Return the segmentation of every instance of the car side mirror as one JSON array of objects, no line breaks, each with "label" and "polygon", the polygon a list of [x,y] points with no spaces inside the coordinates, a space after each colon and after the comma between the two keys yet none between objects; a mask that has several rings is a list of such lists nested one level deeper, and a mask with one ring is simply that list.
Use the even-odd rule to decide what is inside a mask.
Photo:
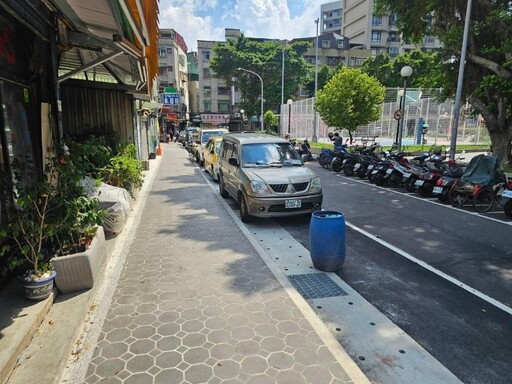
[{"label": "car side mirror", "polygon": [[236,166],[240,165],[239,164],[238,159],[235,157],[230,157],[228,160],[229,165]]}]

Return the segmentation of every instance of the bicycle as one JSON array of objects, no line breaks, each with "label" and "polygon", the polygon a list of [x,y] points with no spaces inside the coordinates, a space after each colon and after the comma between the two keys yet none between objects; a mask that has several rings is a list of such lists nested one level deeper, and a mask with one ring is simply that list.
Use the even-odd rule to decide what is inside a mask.
[{"label": "bicycle", "polygon": [[502,207],[501,200],[501,196],[503,192],[504,192],[508,185],[508,181],[505,175],[500,172],[501,181],[491,186],[482,186],[474,193],[472,203],[473,207],[477,213],[484,213],[489,211],[493,208],[494,204],[498,204]]}]

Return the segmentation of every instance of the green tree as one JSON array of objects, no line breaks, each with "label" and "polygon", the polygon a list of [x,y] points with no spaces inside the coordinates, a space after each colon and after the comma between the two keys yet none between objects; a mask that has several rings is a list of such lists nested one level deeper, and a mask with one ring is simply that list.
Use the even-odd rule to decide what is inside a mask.
[{"label": "green tree", "polygon": [[271,134],[276,132],[276,128],[279,124],[279,117],[270,110],[268,110],[268,111],[264,113],[264,124],[266,128],[267,133]]},{"label": "green tree", "polygon": [[[462,95],[463,100],[467,100],[477,113],[481,114],[486,123],[494,151],[502,161],[511,161],[512,126],[512,14],[509,0],[474,0],[471,14]],[[397,26],[402,34],[411,41],[418,42],[426,36],[437,36],[444,46],[440,51],[444,69],[443,84],[444,96],[455,96],[467,5],[467,1],[447,0],[442,2],[437,0],[376,0],[377,12],[398,14]]]},{"label": "green tree", "polygon": [[323,89],[318,91],[315,107],[326,124],[335,128],[335,130],[347,129],[351,138],[351,133],[356,130],[358,126],[366,124],[379,118],[381,111],[381,106],[384,101],[385,89],[376,79],[363,73],[359,69],[349,68],[343,68],[329,81]]},{"label": "green tree", "polygon": [[212,76],[224,79],[228,85],[232,85],[232,79],[236,78],[236,84],[241,90],[243,94],[243,100],[240,105],[248,115],[260,115],[260,108],[261,83],[258,77],[244,71],[239,71],[238,68],[243,68],[255,72],[263,79],[264,87],[264,109],[278,110],[281,103],[282,77],[282,61],[284,49],[284,99],[286,100],[297,91],[299,83],[307,71],[308,66],[302,55],[311,47],[309,42],[298,42],[291,44],[283,45],[275,41],[263,42],[249,39],[242,35],[239,39],[216,44],[213,48],[215,55],[210,62],[210,67],[213,72]]},{"label": "green tree", "polygon": [[410,87],[419,88],[441,88],[444,83],[442,60],[440,56],[434,53],[416,50],[397,56],[393,61],[389,54],[380,54],[375,57],[368,58],[363,64],[361,70],[365,73],[379,80],[381,84],[387,87],[399,87],[403,86],[403,79],[400,74],[400,69],[409,64],[413,69],[413,74],[408,82]]},{"label": "green tree", "polygon": [[[327,83],[334,75],[338,69],[334,69],[324,64],[318,69],[317,86],[317,90],[322,89]],[[315,79],[314,66],[311,65],[308,69],[308,71],[302,82],[309,95],[312,96],[314,95],[315,83]]]}]

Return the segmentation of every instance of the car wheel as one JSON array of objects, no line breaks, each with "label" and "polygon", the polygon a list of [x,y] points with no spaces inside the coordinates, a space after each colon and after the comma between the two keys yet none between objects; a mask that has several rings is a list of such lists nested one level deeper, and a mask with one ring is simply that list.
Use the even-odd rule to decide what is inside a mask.
[{"label": "car wheel", "polygon": [[246,223],[250,222],[252,218],[250,214],[248,213],[248,209],[246,199],[242,192],[239,195],[239,204],[241,221],[245,223]]},{"label": "car wheel", "polygon": [[224,198],[227,198],[228,196],[228,192],[225,190],[224,183],[221,176],[219,174],[219,191],[220,195]]}]

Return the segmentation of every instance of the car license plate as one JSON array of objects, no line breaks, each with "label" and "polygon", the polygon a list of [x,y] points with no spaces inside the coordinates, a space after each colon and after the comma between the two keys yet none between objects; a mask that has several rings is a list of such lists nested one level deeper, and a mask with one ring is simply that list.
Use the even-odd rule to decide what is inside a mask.
[{"label": "car license plate", "polygon": [[502,197],[512,198],[512,190],[506,190],[502,192]]},{"label": "car license plate", "polygon": [[403,178],[406,179],[410,177],[411,175],[411,173],[409,172],[407,172],[403,174]]},{"label": "car license plate", "polygon": [[433,194],[441,194],[443,190],[443,189],[444,188],[440,187],[437,186],[433,188]]},{"label": "car license plate", "polygon": [[367,169],[369,170],[373,169],[374,165],[372,164],[370,165],[369,165]]},{"label": "car license plate", "polygon": [[393,172],[393,170],[394,169],[390,168],[386,170],[386,174],[389,174]]},{"label": "car license plate", "polygon": [[354,166],[354,170],[356,170],[362,165],[360,163],[356,163]]},{"label": "car license plate", "polygon": [[422,186],[424,184],[424,180],[416,180],[414,185],[417,186]]},{"label": "car license plate", "polygon": [[285,208],[288,209],[301,208],[301,200],[295,199],[291,200],[285,200]]}]

